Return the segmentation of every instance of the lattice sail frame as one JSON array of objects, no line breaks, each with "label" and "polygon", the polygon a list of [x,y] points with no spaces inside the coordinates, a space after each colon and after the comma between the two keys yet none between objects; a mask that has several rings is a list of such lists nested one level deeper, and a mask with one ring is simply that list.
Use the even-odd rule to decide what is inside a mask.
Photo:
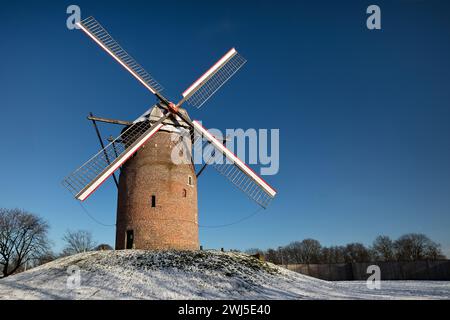
[{"label": "lattice sail frame", "polygon": [[76,199],[84,201],[111,175],[130,157],[156,133],[163,126],[162,122],[167,118],[167,115],[152,125],[149,121],[136,122],[79,168],[64,179],[62,183],[66,188],[74,194]]},{"label": "lattice sail frame", "polygon": [[[151,126],[150,121],[136,122],[117,138],[64,180],[63,183],[79,200],[84,201],[94,191],[156,132],[163,126],[162,122],[167,116]],[[193,124],[195,131],[200,132],[207,141],[229,161],[221,163],[210,163],[218,172],[222,174],[252,199],[265,208],[276,195],[276,191],[217,140],[195,120]],[[233,76],[247,61],[233,48],[187,89],[183,93],[183,99],[180,104],[185,101],[198,109]],[[76,24],[83,31],[127,70],[150,91],[161,99],[166,100],[159,94],[164,88],[116,42],[111,36],[92,16]]]},{"label": "lattice sail frame", "polygon": [[83,31],[127,70],[150,91],[154,94],[161,92],[163,88],[141,65],[122,48],[100,24],[94,17],[89,17],[76,24]]},{"label": "lattice sail frame", "polygon": [[[250,198],[264,208],[267,208],[271,201],[275,196],[277,192],[241,160],[237,157],[210,133],[197,121],[192,122],[195,131],[199,134],[194,134],[193,142],[194,148],[199,148],[203,140],[204,139],[208,141],[213,149],[214,149],[204,161],[213,167]],[[219,158],[213,153],[217,153],[221,156]]]},{"label": "lattice sail frame", "polygon": [[246,63],[246,60],[233,48],[228,52],[204,74],[187,89],[181,94],[187,103],[194,107],[199,108],[216,92]]},{"label": "lattice sail frame", "polygon": [[229,164],[225,162],[221,164],[213,163],[210,165],[215,169],[232,183],[239,189],[245,193],[249,198],[253,200],[265,209],[269,206],[274,197],[269,194],[262,189],[256,182],[243,172],[239,167],[234,164]]}]

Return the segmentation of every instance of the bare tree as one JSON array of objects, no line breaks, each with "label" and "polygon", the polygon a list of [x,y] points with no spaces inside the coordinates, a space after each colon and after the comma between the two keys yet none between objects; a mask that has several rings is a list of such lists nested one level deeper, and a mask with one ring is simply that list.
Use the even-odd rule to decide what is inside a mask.
[{"label": "bare tree", "polygon": [[280,253],[273,249],[269,249],[264,253],[266,261],[271,262],[275,264],[282,264],[282,262],[283,262],[281,258]]},{"label": "bare tree", "polygon": [[294,263],[319,263],[320,258],[321,254],[321,246],[320,242],[314,239],[306,239],[299,242],[300,241],[293,242],[286,246],[284,250],[287,254],[289,259],[289,262]]},{"label": "bare tree", "polygon": [[446,257],[442,252],[440,248],[440,245],[433,242],[434,245],[430,246],[429,245],[426,249],[425,256],[426,259],[435,261],[436,260],[441,260],[446,259]]},{"label": "bare tree", "polygon": [[289,260],[288,255],[286,252],[286,247],[280,246],[276,249],[276,251],[279,262],[281,265],[285,265],[289,264]]},{"label": "bare tree", "polygon": [[246,250],[245,249],[245,253],[249,255],[262,254],[263,254],[263,251],[261,249],[257,248],[251,248]]},{"label": "bare tree", "polygon": [[318,263],[320,262],[320,258],[321,252],[322,247],[319,241],[314,239],[306,239],[301,242],[301,254],[303,263]]},{"label": "bare tree", "polygon": [[424,234],[410,233],[402,236],[397,240],[395,241],[394,246],[396,251],[397,259],[405,261],[412,261],[428,259],[436,259],[442,256],[440,245],[434,242],[425,235]]},{"label": "bare tree", "polygon": [[47,233],[49,228],[48,224],[41,218],[33,214],[20,209],[8,209],[0,208],[0,264],[2,267],[2,277],[6,277],[20,270],[29,262],[38,259],[49,251],[49,242],[47,237]]},{"label": "bare tree", "polygon": [[284,263],[290,263],[297,264],[302,263],[301,248],[301,242],[297,241],[294,241],[284,247],[283,254],[284,252]]},{"label": "bare tree", "polygon": [[378,236],[374,241],[372,247],[373,256],[374,260],[379,261],[391,261],[395,260],[394,246],[394,242],[387,236]]},{"label": "bare tree", "polygon": [[95,249],[96,245],[92,238],[92,234],[88,231],[82,230],[74,231],[68,230],[63,237],[63,240],[66,244],[61,255],[66,256],[84,252],[91,251]]},{"label": "bare tree", "polygon": [[330,249],[331,263],[344,263],[345,261],[345,247],[343,246],[331,246]]},{"label": "bare tree", "polygon": [[331,248],[327,247],[323,247],[321,250],[320,257],[320,263],[326,263],[328,264],[333,263],[331,252]]},{"label": "bare tree", "polygon": [[346,245],[345,250],[345,262],[350,263],[363,262],[367,262],[371,261],[371,257],[370,252],[363,244],[359,243],[351,243]]},{"label": "bare tree", "polygon": [[339,246],[332,246],[330,247],[324,247],[321,249],[321,253],[319,263],[335,264],[336,263],[344,263],[345,261],[345,247]]},{"label": "bare tree", "polygon": [[[306,239],[302,241],[295,241],[286,246],[281,246],[276,249],[268,249],[265,253],[266,260],[278,264],[299,264],[326,263],[331,264],[382,261],[408,260],[410,261],[426,259],[431,260],[437,260],[446,258],[440,249],[440,245],[432,241],[426,236],[422,234],[406,234],[394,242],[387,236],[379,236],[375,239],[371,248],[368,248],[360,243],[351,243],[344,246],[338,246],[322,247],[318,241],[313,239]],[[257,249],[251,249],[252,252]]]}]

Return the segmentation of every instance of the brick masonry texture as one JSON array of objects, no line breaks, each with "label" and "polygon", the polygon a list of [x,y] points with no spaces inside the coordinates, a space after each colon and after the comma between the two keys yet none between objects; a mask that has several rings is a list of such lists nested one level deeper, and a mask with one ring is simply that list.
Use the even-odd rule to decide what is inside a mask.
[{"label": "brick masonry texture", "polygon": [[[197,181],[193,164],[174,164],[171,159],[171,153],[177,142],[170,136],[176,134],[163,131],[159,131],[131,158],[122,166],[119,184],[117,212],[116,243],[116,249],[126,249],[126,236],[127,230],[133,230],[134,235],[133,244],[133,249],[162,250],[174,249],[179,250],[199,250],[198,229]],[[152,195],[156,196],[156,207],[152,207]],[[188,184],[189,175],[192,179],[192,185]]]}]

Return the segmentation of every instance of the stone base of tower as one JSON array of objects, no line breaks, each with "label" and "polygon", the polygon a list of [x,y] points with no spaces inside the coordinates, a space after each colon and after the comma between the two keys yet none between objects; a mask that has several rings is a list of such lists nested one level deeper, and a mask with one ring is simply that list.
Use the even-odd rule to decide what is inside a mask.
[{"label": "stone base of tower", "polygon": [[117,214],[116,249],[177,250],[199,250],[198,229],[197,182],[193,163],[177,165],[173,163],[171,155],[175,146],[179,141],[177,134],[160,130],[133,157],[128,160],[121,170],[119,185]]}]

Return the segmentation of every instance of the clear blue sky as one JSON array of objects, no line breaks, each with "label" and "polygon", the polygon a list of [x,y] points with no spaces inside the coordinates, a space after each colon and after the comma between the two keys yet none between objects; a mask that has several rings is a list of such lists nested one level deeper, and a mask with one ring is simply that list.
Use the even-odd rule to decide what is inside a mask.
[{"label": "clear blue sky", "polygon": [[[239,224],[224,228],[200,228],[200,243],[209,248],[274,247],[311,236],[328,245],[359,241],[368,244],[380,233],[395,238],[406,232],[423,232],[442,244],[446,254],[450,253],[450,21],[448,1],[375,1],[382,9],[382,31],[367,31],[365,10],[373,1],[166,1],[126,1],[114,2],[68,1],[3,2],[0,11],[0,97],[2,149],[0,160],[0,207],[21,207],[39,214],[49,222],[56,251],[61,248],[61,236],[67,228],[92,230],[97,241],[114,244],[114,228],[101,226],[92,221],[59,182],[98,150],[98,142],[91,124],[85,118],[89,111],[105,117],[133,120],[155,101],[152,95],[80,31],[69,31],[66,27],[66,6],[78,3],[84,17],[94,15],[112,34],[166,89],[165,94],[177,101],[182,91],[228,49],[234,46],[248,59],[248,64],[200,110],[190,110],[191,117],[202,120],[208,128],[280,128],[280,174],[266,178],[280,193],[269,209]],[[201,225],[216,225],[230,223],[252,213],[257,207],[210,167],[199,181],[199,217]],[[94,217],[106,224],[115,223],[116,190],[111,180],[84,204]],[[114,127],[101,125],[102,134],[116,133]]]}]

